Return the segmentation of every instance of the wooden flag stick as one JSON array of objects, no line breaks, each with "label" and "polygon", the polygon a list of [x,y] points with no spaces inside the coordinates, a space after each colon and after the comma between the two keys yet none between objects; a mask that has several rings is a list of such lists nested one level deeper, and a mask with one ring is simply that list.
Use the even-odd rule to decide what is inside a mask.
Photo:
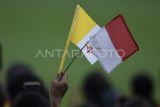
[{"label": "wooden flag stick", "polygon": [[73,33],[74,28],[76,25],[76,23],[78,15],[78,11],[80,6],[78,4],[76,9],[75,12],[75,13],[71,27],[67,41],[65,46],[63,55],[61,61],[58,73],[61,73],[63,70],[64,64],[66,57],[68,49],[70,43],[71,37],[72,31]]}]

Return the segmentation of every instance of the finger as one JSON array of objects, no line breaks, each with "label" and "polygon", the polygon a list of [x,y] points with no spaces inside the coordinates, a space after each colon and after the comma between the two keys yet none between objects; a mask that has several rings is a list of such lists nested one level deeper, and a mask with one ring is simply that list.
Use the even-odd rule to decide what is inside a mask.
[{"label": "finger", "polygon": [[59,78],[60,74],[56,74],[58,75],[54,78],[56,79],[51,80],[50,83],[52,84],[56,82]]},{"label": "finger", "polygon": [[58,80],[53,80],[51,83],[51,85],[54,85],[58,83]]},{"label": "finger", "polygon": [[58,73],[57,76],[58,81],[61,81],[63,77],[64,73],[62,72],[60,73]]},{"label": "finger", "polygon": [[60,81],[62,77],[60,72],[59,74],[58,72],[56,80],[57,79],[59,81]]},{"label": "finger", "polygon": [[61,82],[66,83],[67,83],[68,79],[67,75],[65,73],[62,78]]}]

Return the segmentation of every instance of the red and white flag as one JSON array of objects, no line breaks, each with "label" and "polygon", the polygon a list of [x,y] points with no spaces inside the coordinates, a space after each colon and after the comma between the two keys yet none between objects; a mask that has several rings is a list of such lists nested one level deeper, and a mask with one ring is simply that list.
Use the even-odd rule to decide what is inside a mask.
[{"label": "red and white flag", "polygon": [[139,49],[138,46],[133,38],[133,37],[130,32],[127,26],[127,25],[124,20],[123,16],[119,15],[110,22],[104,27],[93,37],[92,36],[89,43],[93,49],[93,53],[98,59],[100,63],[107,72],[110,73],[114,68],[125,60],[130,56],[136,52]]}]

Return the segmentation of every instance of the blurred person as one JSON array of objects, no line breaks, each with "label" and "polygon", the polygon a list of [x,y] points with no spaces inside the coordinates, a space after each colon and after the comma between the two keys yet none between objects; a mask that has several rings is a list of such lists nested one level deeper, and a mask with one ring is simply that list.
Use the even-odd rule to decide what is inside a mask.
[{"label": "blurred person", "polygon": [[111,86],[105,76],[104,76],[97,71],[98,72],[94,72],[89,75],[88,76],[85,80],[83,85],[82,89],[85,99],[85,103],[81,105],[77,106],[80,107],[115,107],[117,103],[118,96],[116,92],[114,91],[113,90]]},{"label": "blurred person", "polygon": [[2,86],[0,84],[0,107],[4,107],[5,103],[6,99],[5,101],[5,96],[4,91]]},{"label": "blurred person", "polygon": [[25,91],[27,92],[23,92],[17,96],[17,97],[13,102],[13,106],[11,107],[50,107],[50,103],[49,103],[48,99],[47,99],[43,96],[41,94],[29,91]]},{"label": "blurred person", "polygon": [[49,101],[43,96],[38,93],[36,93],[32,91],[28,91],[26,90],[17,96],[15,100],[13,102],[13,106],[11,107],[60,107],[60,104],[62,99],[66,92],[68,88],[67,81],[67,77],[64,73],[64,75],[58,75],[58,77],[53,81],[52,81],[50,89],[51,104],[49,104]]},{"label": "blurred person", "polygon": [[151,104],[155,105],[155,103],[152,97],[154,88],[154,84],[153,80],[151,76],[146,74],[138,74],[140,75],[136,75],[133,79],[131,85],[133,86],[131,86],[133,94],[135,95],[133,96],[140,97],[141,97],[145,99],[151,103]]},{"label": "blurred person", "polygon": [[133,98],[131,99],[127,102],[126,103],[124,106],[125,107],[153,107],[147,100],[140,98]]},{"label": "blurred person", "polygon": [[39,89],[34,92],[37,92],[49,99],[49,96],[46,90],[45,89],[44,85],[40,78],[36,76],[33,72],[31,68],[24,64],[15,64],[13,65],[9,68],[6,76],[6,80],[7,90],[9,98],[11,104],[18,95],[26,90],[26,88],[31,88],[30,90],[32,90],[33,87],[33,90],[35,90],[35,88]]},{"label": "blurred person", "polygon": [[2,45],[0,43],[0,72],[1,72],[3,64],[2,63]]},{"label": "blurred person", "polygon": [[124,106],[129,99],[128,97],[121,95],[120,94],[118,101],[119,105],[118,103],[119,107],[124,107]]}]

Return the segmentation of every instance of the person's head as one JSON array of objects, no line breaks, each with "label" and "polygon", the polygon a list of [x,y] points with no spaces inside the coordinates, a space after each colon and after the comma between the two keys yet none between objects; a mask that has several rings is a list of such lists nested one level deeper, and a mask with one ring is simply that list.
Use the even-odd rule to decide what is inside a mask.
[{"label": "person's head", "polygon": [[5,97],[4,93],[3,88],[0,84],[0,107],[3,107],[5,102]]},{"label": "person's head", "polygon": [[118,99],[118,104],[119,106],[117,107],[124,107],[125,103],[130,99],[128,97],[120,95]]},{"label": "person's head", "polygon": [[153,107],[150,103],[145,100],[141,98],[135,98],[131,99],[127,102],[126,103],[124,106],[125,107]]},{"label": "person's head", "polygon": [[34,82],[39,83],[40,87],[39,86],[40,93],[47,97],[48,95],[45,90],[44,85],[43,87],[43,83],[39,77],[38,77],[34,74],[33,73],[31,68],[24,64],[14,64],[16,65],[12,65],[8,70],[6,77],[7,81],[6,80],[7,84],[7,90],[11,101],[13,101],[18,94],[24,91],[26,87],[24,85],[29,82],[30,83]]},{"label": "person's head", "polygon": [[149,75],[145,74],[138,74],[140,75],[136,75],[133,79],[131,84],[132,86],[131,87],[134,95],[137,96],[138,96],[149,99],[151,98],[154,86],[153,80],[152,79]]},{"label": "person's head", "polygon": [[20,94],[19,94],[14,101],[12,107],[50,107],[50,105],[48,99],[47,99],[43,96],[38,93],[30,92],[24,92]]},{"label": "person's head", "polygon": [[96,103],[97,105],[102,107],[107,105],[111,107],[112,107],[113,103],[115,103],[114,100],[115,100],[115,96],[116,96],[111,87],[108,80],[107,80],[105,76],[104,76],[100,73],[98,72],[100,71],[95,72],[95,71],[89,75],[88,76],[85,80],[83,86],[83,91],[84,95],[86,98],[86,100]]}]

